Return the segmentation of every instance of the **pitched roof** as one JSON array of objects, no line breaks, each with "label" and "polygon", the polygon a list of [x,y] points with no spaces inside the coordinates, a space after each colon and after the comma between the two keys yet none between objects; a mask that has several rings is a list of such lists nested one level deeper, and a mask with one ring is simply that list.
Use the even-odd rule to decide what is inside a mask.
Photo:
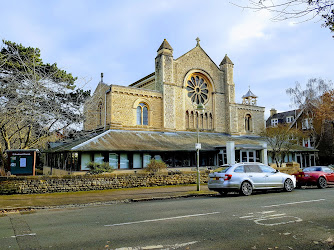
[{"label": "pitched roof", "polygon": [[249,91],[243,96],[242,97],[242,98],[246,98],[250,97],[257,98],[257,96],[251,92],[250,88]]},{"label": "pitched roof", "polygon": [[172,51],[173,51],[173,49],[170,45],[166,39],[164,39],[164,40],[157,51],[157,52],[163,49],[168,49]]},{"label": "pitched roof", "polygon": [[226,53],[225,56],[223,60],[222,61],[219,66],[223,65],[224,64],[230,64],[234,65],[234,64],[231,60],[227,55]]},{"label": "pitched roof", "polygon": [[271,126],[271,120],[274,119],[278,119],[278,123],[282,124],[286,123],[286,118],[291,116],[295,119],[300,113],[300,110],[292,110],[288,111],[277,113],[272,116],[269,117],[266,121],[266,125],[267,127]]},{"label": "pitched roof", "polygon": [[[195,145],[197,138],[197,132],[163,132],[141,131],[119,130],[109,130],[85,140],[81,140],[51,149],[49,152],[78,151],[195,151]],[[200,142],[202,146],[202,150],[207,151],[217,150],[217,147],[225,147],[227,141],[234,141],[236,147],[248,147],[261,148],[264,141],[259,137],[246,137],[242,136],[238,137],[222,133],[217,133],[199,132]]]},{"label": "pitched roof", "polygon": [[[95,136],[82,138],[77,141],[53,148],[44,152],[64,152],[71,151],[75,152],[100,151],[107,151],[111,152],[120,151],[124,152],[129,151],[145,152],[146,151],[191,151],[195,152],[195,144],[197,140],[197,132],[164,132],[142,131],[118,130],[108,130],[100,134],[95,134]],[[226,146],[226,141],[234,141],[236,149],[250,148],[255,149],[263,149],[264,138],[256,136],[233,136],[223,133],[200,132],[199,134],[202,151],[214,151]],[[293,145],[293,151],[318,151],[313,149],[303,147],[298,145]],[[268,151],[272,150],[268,144]]]}]

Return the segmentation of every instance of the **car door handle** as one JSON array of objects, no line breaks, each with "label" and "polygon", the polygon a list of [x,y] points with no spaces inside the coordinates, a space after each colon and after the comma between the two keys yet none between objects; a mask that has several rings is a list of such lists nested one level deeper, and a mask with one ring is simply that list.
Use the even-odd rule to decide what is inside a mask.
[{"label": "car door handle", "polygon": [[248,175],[250,177],[254,177],[252,175]]},{"label": "car door handle", "polygon": [[265,177],[268,177],[268,175],[265,175]]}]

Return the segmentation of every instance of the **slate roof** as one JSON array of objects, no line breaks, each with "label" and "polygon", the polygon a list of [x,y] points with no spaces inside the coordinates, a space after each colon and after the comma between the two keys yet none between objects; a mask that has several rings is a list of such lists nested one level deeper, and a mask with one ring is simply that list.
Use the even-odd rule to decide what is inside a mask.
[{"label": "slate roof", "polygon": [[[197,132],[163,132],[141,131],[117,130],[108,130],[99,135],[87,139],[74,142],[51,149],[50,152],[73,151],[195,151],[195,144],[197,140]],[[221,133],[210,133],[200,132],[200,142],[202,145],[202,150],[214,150],[218,147],[225,147],[227,141],[235,141],[235,145],[241,147],[247,146],[262,147],[261,145],[263,141],[249,137],[236,137]]]},{"label": "slate roof", "polygon": [[[76,152],[85,151],[148,151],[195,151],[195,144],[197,140],[197,132],[163,132],[141,131],[119,130],[108,130],[100,134],[90,138],[80,139],[77,141],[50,149],[48,152],[61,152],[72,151]],[[259,149],[263,148],[262,143],[266,141],[262,137],[233,136],[222,133],[199,132],[202,151],[213,151],[226,146],[226,141],[234,141],[236,149],[248,148]],[[296,145],[295,150],[300,151],[309,151],[308,149]]]},{"label": "slate roof", "polygon": [[277,113],[272,116],[269,117],[266,121],[266,127],[270,127],[271,125],[271,120],[277,118],[279,124],[283,124],[286,123],[286,118],[290,116],[293,116],[295,120],[296,116],[300,113],[300,110],[291,110],[289,111]]},{"label": "slate roof", "polygon": [[242,98],[246,98],[250,97],[257,98],[257,96],[253,93],[252,93],[250,89],[243,97],[242,95]]}]

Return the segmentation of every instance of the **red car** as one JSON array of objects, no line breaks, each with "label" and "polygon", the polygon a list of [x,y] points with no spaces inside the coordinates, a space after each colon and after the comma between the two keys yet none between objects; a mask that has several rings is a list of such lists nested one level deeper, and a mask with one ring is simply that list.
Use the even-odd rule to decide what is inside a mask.
[{"label": "red car", "polygon": [[296,176],[297,183],[297,187],[299,187],[307,185],[317,185],[319,189],[320,188],[326,188],[328,184],[333,184],[334,186],[334,170],[331,168],[324,166],[314,166],[306,168],[301,172],[299,172],[294,174],[292,174]]}]

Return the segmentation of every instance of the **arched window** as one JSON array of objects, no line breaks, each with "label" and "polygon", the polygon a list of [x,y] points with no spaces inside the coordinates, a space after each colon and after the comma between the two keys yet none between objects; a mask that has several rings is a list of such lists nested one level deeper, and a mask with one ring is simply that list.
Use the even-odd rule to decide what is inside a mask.
[{"label": "arched window", "polygon": [[189,129],[189,111],[186,111],[185,121],[185,125],[186,129]]},{"label": "arched window", "polygon": [[213,117],[211,113],[210,112],[209,119],[209,129],[211,129],[212,131],[213,127]]},{"label": "arched window", "polygon": [[204,119],[202,118],[204,118],[203,114],[200,114],[200,128],[203,129],[204,129]]},{"label": "arched window", "polygon": [[252,120],[251,119],[251,115],[249,114],[248,113],[245,117],[245,131],[249,131],[253,130],[251,128],[251,124]]},{"label": "arched window", "polygon": [[194,114],[192,110],[190,114],[189,128],[192,129],[194,128]]},{"label": "arched window", "polygon": [[102,102],[99,102],[98,107],[98,125],[102,125]]},{"label": "arched window", "polygon": [[148,106],[144,103],[139,103],[139,105],[137,107],[137,125],[148,125]]},{"label": "arched window", "polygon": [[208,129],[208,115],[209,114],[205,113],[204,118],[204,129]]}]

